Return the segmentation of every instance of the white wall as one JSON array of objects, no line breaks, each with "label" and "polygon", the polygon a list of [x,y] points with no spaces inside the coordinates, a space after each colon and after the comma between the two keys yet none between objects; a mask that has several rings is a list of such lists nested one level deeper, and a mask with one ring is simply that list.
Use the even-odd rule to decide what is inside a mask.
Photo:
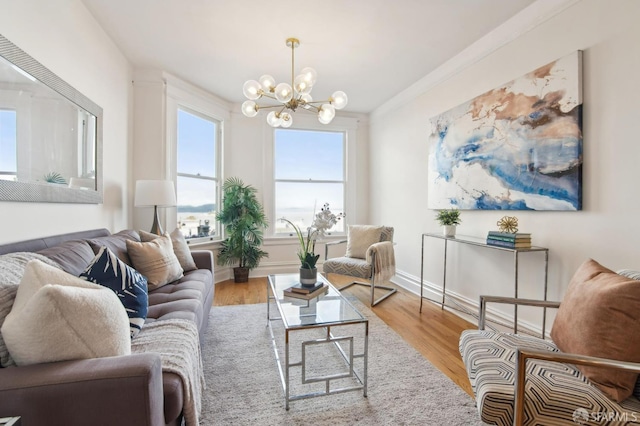
[{"label": "white wall", "polygon": [[[640,150],[639,134],[640,64],[640,28],[636,22],[640,12],[640,2],[633,0],[581,0],[542,22],[532,19],[536,26],[483,56],[468,66],[444,77],[424,91],[417,92],[418,85],[373,113],[370,127],[371,157],[371,189],[371,222],[391,224],[396,228],[398,282],[415,290],[420,276],[421,232],[441,232],[434,218],[436,212],[427,208],[427,168],[429,119],[476,96],[576,50],[583,50],[584,135],[583,210],[578,212],[537,212],[463,211],[458,233],[483,237],[504,214],[517,215],[521,232],[532,232],[533,244],[550,248],[549,299],[561,300],[574,270],[590,256],[611,269],[640,268],[637,244],[640,239],[640,229],[636,221],[640,208],[637,185]],[[447,287],[469,302],[477,304],[479,294],[513,295],[513,261],[508,254],[466,246],[452,246]],[[542,256],[529,258],[521,257],[520,297],[540,297],[542,293]],[[426,245],[425,280],[439,286],[442,281],[442,248],[433,241]],[[525,312],[525,320],[539,323],[539,317]],[[537,2],[527,13],[544,3]]]},{"label": "white wall", "polygon": [[103,152],[104,204],[96,205],[72,204],[0,202],[0,243],[8,242],[79,230],[103,227],[116,231],[127,227],[129,220],[129,206],[124,198],[128,191],[130,168],[130,138],[131,70],[128,62],[79,0],[0,0],[0,33],[104,109]]}]

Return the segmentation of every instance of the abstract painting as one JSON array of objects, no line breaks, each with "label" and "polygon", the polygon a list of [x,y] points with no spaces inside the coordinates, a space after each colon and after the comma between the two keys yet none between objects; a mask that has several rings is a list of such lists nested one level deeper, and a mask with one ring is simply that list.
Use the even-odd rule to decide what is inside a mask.
[{"label": "abstract painting", "polygon": [[519,210],[582,210],[582,119],[581,52],[577,51],[537,69],[500,87],[489,91],[432,119],[431,127],[428,179],[428,208],[435,209],[455,207],[460,209]]}]

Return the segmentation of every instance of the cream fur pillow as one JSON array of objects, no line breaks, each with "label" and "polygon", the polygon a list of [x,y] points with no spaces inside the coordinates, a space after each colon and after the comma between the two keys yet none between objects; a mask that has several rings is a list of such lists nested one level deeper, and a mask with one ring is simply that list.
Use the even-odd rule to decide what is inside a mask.
[{"label": "cream fur pillow", "polygon": [[112,289],[87,282],[37,260],[32,260],[27,265],[19,286],[14,304],[1,329],[8,350],[17,365],[24,365],[67,360],[126,355],[131,353],[131,346],[128,315]]},{"label": "cream fur pillow", "polygon": [[346,253],[346,257],[365,259],[367,250],[371,245],[380,241],[383,226],[357,225],[348,225],[348,237]]},{"label": "cream fur pillow", "polygon": [[129,240],[126,241],[127,251],[135,269],[147,278],[149,290],[155,289],[169,283],[177,280],[183,277],[183,270],[176,256],[173,251],[173,246],[169,235],[162,235],[149,242],[137,242]]}]

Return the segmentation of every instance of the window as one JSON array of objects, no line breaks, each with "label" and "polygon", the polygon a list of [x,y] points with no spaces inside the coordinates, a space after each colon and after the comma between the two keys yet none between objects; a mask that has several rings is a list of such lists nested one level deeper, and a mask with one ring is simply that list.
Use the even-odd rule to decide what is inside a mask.
[{"label": "window", "polygon": [[187,239],[202,238],[210,239],[221,234],[215,217],[218,203],[218,195],[220,191],[219,168],[220,122],[204,115],[179,107],[177,111],[177,137],[176,142],[177,148],[176,161],[177,189],[177,218],[180,229]]},{"label": "window", "polygon": [[[322,208],[325,203],[329,203],[332,213],[337,214],[345,211],[345,171],[346,133],[334,131],[295,130],[289,129],[276,129],[274,136],[274,187],[275,219],[285,217],[303,229],[311,225],[315,214]],[[291,233],[286,223],[276,220],[273,226],[276,234]],[[331,232],[344,233],[344,221],[339,221]]]},{"label": "window", "polygon": [[17,118],[16,111],[12,110],[4,110],[0,109],[0,180],[15,180],[17,175],[17,135],[16,128]]}]

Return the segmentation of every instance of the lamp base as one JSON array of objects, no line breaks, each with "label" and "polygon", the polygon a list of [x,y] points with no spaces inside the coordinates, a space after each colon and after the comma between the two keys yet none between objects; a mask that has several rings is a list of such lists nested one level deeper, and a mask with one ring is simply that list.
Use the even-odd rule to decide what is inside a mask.
[{"label": "lamp base", "polygon": [[164,232],[161,225],[160,224],[157,205],[155,206],[154,207],[154,221],[151,229],[150,232],[157,235],[162,235],[165,233]]}]

